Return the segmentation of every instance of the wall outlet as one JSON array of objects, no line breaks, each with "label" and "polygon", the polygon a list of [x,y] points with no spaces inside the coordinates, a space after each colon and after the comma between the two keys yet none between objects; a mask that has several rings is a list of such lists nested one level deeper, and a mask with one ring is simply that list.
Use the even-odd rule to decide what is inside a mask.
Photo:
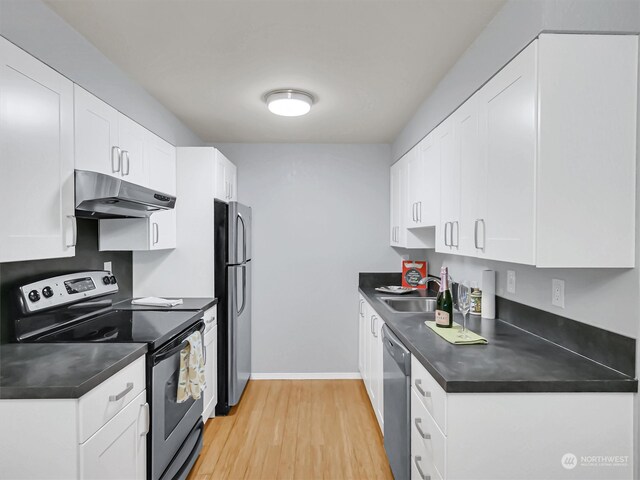
[{"label": "wall outlet", "polygon": [[516,293],[516,275],[515,271],[511,270],[507,270],[507,293],[514,294]]},{"label": "wall outlet", "polygon": [[106,261],[108,262],[104,262],[104,270],[107,271],[112,272],[112,262],[110,261]]},{"label": "wall outlet", "polygon": [[565,281],[557,279],[552,279],[552,305],[562,308],[565,308]]}]

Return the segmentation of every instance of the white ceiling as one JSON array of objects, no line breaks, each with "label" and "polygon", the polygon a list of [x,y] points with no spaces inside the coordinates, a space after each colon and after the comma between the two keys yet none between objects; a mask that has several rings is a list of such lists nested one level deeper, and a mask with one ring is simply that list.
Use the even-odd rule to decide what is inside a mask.
[{"label": "white ceiling", "polygon": [[[45,0],[53,9],[207,142],[365,143],[391,142],[432,90],[503,4],[503,0],[82,0]],[[296,88],[312,92],[318,100],[309,115],[297,118],[278,117],[269,113],[262,99],[265,92],[277,88]]]}]

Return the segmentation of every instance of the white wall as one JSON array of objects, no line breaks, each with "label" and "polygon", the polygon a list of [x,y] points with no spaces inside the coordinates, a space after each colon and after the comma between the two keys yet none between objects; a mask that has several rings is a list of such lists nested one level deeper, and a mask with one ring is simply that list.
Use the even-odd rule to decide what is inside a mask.
[{"label": "white wall", "polygon": [[89,42],[40,0],[0,0],[0,34],[89,91],[169,142],[179,146],[202,145],[202,140],[189,129],[175,116],[139,85],[132,80]]},{"label": "white wall", "polygon": [[400,257],[388,245],[389,191],[389,162],[390,150],[388,145],[222,144],[217,147],[238,166],[239,201],[253,207],[253,373],[353,373],[358,371],[357,293],[358,273],[362,271],[400,271]]}]

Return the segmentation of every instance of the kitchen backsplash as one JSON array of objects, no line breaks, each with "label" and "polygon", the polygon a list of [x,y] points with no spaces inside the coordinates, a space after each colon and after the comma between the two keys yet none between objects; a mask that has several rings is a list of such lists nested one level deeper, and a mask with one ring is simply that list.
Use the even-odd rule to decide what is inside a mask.
[{"label": "kitchen backsplash", "polygon": [[112,262],[113,274],[118,278],[119,292],[112,298],[116,301],[132,297],[132,252],[98,252],[98,224],[97,220],[78,219],[78,242],[76,248],[76,255],[72,257],[7,263],[0,264],[0,343],[6,343],[11,341],[10,334],[10,296],[13,288],[27,281],[82,270],[102,270],[106,261]]}]

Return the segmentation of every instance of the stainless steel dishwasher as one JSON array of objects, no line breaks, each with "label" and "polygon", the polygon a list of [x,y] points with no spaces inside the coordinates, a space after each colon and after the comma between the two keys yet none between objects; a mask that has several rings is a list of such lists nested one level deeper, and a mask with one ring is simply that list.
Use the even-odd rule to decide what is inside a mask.
[{"label": "stainless steel dishwasher", "polygon": [[408,480],[410,476],[410,390],[411,360],[410,352],[385,324],[382,328],[382,341],[384,346],[383,363],[384,433],[384,445],[395,480]]}]

